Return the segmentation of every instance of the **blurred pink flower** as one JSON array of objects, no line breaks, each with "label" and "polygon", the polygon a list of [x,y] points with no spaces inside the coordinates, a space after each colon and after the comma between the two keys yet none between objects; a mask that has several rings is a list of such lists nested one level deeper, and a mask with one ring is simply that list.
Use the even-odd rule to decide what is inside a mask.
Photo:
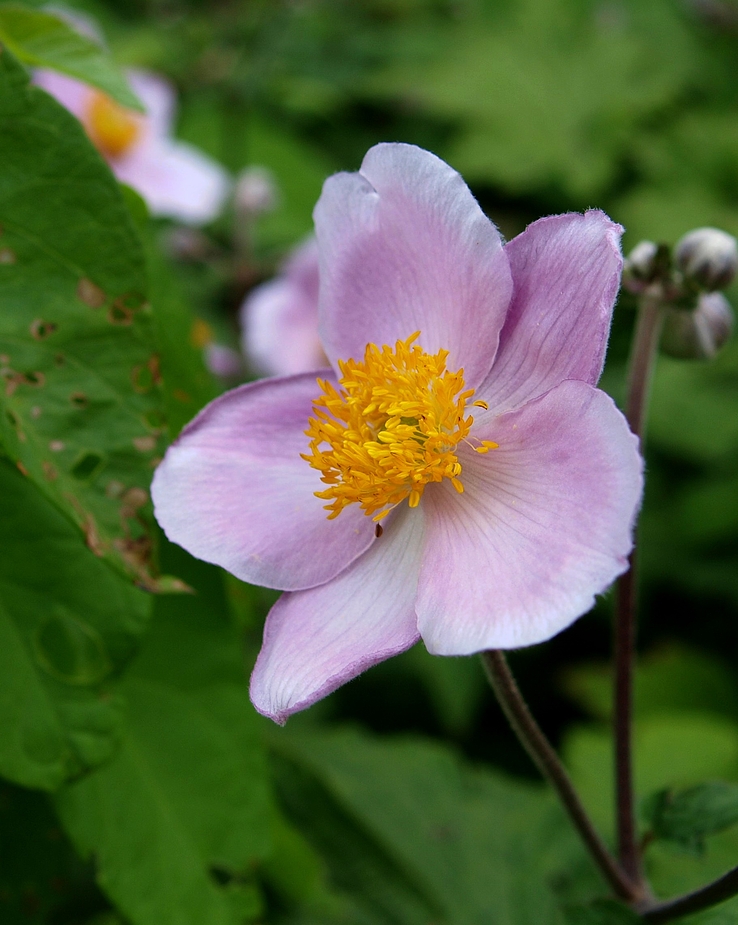
[{"label": "blurred pink flower", "polygon": [[620,228],[599,211],[542,218],[505,246],[458,174],[433,155],[410,145],[384,144],[370,149],[358,174],[338,174],[327,181],[315,213],[321,272],[320,319],[323,346],[331,365],[319,375],[307,373],[243,385],[213,402],[183,431],[156,472],[152,491],[157,518],[171,540],[244,580],[286,590],[267,617],[263,646],[251,678],[251,695],[257,710],[281,723],[370,666],[423,640],[431,653],[453,656],[544,641],[573,622],[627,566],[633,523],[642,492],[642,464],[635,439],[613,401],[595,386],[601,372],[622,263],[619,246]]},{"label": "blurred pink flower", "polygon": [[328,365],[318,332],[318,247],[315,237],[311,237],[295,249],[276,278],[258,286],[247,296],[240,310],[243,352],[256,372],[267,375],[287,375],[319,369]]},{"label": "blurred pink flower", "polygon": [[127,71],[128,81],[146,109],[145,116],[124,108],[100,91],[75,79],[50,70],[40,69],[35,72],[34,82],[52,95],[81,121],[88,135],[109,164],[118,179],[134,188],[144,199],[154,215],[170,217],[189,224],[201,224],[211,221],[219,214],[230,187],[228,175],[221,166],[194,147],[171,138],[176,93],[162,77],[141,71]]}]

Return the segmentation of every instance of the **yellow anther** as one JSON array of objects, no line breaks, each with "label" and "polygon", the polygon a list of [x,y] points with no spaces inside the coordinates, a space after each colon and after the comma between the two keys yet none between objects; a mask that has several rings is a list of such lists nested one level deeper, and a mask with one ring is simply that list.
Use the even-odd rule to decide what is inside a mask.
[{"label": "yellow anther", "polygon": [[485,410],[488,410],[488,403],[482,400],[475,400],[473,403],[474,406],[479,407]]},{"label": "yellow anther", "polygon": [[141,116],[121,106],[101,91],[93,91],[87,103],[85,115],[83,120],[90,138],[101,153],[112,158],[120,157],[128,151],[140,135],[142,125]]},{"label": "yellow anther", "polygon": [[[323,394],[315,400],[306,435],[310,438],[309,452],[302,455],[319,473],[327,488],[315,494],[325,501],[329,519],[335,518],[346,505],[359,502],[365,513],[378,522],[405,498],[411,508],[419,505],[426,484],[448,478],[456,490],[462,493],[461,466],[456,454],[457,446],[463,439],[481,454],[498,445],[486,440],[476,447],[467,439],[474,417],[464,415],[473,391],[464,387],[463,370],[451,372],[446,369],[447,350],[427,355],[417,343],[418,331],[405,341],[398,341],[394,348],[368,344],[362,361],[338,361],[341,374],[338,390],[327,381],[317,380]],[[473,404],[486,409],[486,404],[478,401]]]}]

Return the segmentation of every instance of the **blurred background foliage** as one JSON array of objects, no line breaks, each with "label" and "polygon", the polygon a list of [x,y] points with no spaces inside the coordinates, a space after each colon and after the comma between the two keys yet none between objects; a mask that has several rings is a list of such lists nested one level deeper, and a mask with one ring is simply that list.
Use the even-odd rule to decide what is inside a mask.
[{"label": "blurred background foliage", "polygon": [[[21,649],[28,655],[5,671],[32,701],[21,749],[6,741],[0,756],[0,920],[8,925],[240,925],[250,922],[380,925],[415,923],[626,923],[623,910],[586,904],[603,889],[497,710],[476,659],[433,659],[419,647],[374,669],[278,730],[253,714],[245,683],[272,593],[248,587],[157,539],[162,570],[198,593],[146,597],[109,564],[113,609],[58,591],[73,569],[58,564],[66,554],[92,570],[103,568],[68,522],[85,523],[74,504],[62,519],[41,474],[31,504],[49,551],[20,543],[6,502],[0,600],[0,665]],[[149,219],[137,197],[95,203],[102,225],[143,239],[120,272],[137,281],[146,260],[153,316],[142,320],[139,340],[153,337],[162,363],[156,396],[172,437],[223,385],[205,368],[200,349],[208,338],[237,347],[239,303],[312,228],[311,211],[328,173],[357,169],[368,146],[398,139],[430,148],[464,174],[486,212],[510,238],[543,213],[601,207],[626,227],[625,250],[644,238],[671,243],[692,227],[712,224],[738,235],[738,5],[731,0],[93,0],[72,5],[99,23],[119,65],[149,68],[168,77],[180,92],[176,134],[220,161],[233,175],[254,164],[268,168],[277,183],[278,205],[248,228],[248,254],[234,250],[233,208],[200,232]],[[639,795],[714,779],[738,779],[738,344],[735,340],[711,364],[660,358],[655,380],[647,446],[648,485],[641,524],[642,654],[636,693]],[[598,822],[611,834],[608,735],[611,594],[588,615],[551,643],[512,655],[513,665],[533,710],[563,753]],[[734,829],[710,835],[705,852],[657,838],[648,854],[654,885],[663,894],[685,890],[738,862],[738,835]],[[620,402],[634,309],[631,297],[623,295],[617,308],[603,385]],[[53,555],[61,574],[33,592],[48,620],[27,616],[34,575],[18,563]],[[19,499],[34,489],[6,461],[0,468],[4,496]],[[738,923],[736,901],[694,921]],[[126,363],[137,362],[135,338],[115,343]],[[115,459],[117,443],[107,433],[95,453]],[[0,696],[0,715],[17,719],[16,700]],[[18,457],[12,435],[3,437],[6,455]],[[150,478],[151,467],[131,477],[136,485]],[[78,490],[94,495],[94,473]],[[122,556],[129,573],[145,566]],[[133,498],[127,518],[140,518]]]}]

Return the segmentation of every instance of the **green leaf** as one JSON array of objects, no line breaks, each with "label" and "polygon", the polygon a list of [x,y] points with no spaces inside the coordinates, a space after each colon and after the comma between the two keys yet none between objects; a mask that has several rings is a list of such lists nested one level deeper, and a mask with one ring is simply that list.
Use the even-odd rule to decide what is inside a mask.
[{"label": "green leaf", "polygon": [[31,67],[49,68],[66,74],[98,88],[124,106],[143,112],[143,106],[129,87],[125,79],[103,48],[95,41],[78,33],[63,19],[47,11],[35,10],[11,4],[2,4],[0,8],[0,40],[19,60]]},{"label": "green leaf", "polygon": [[655,838],[674,843],[690,853],[701,854],[704,850],[704,837],[723,831],[738,822],[738,785],[714,781],[676,792],[669,789],[660,790],[643,802],[642,814]]},{"label": "green leaf", "polygon": [[272,811],[260,734],[261,721],[249,703],[238,640],[225,618],[226,602],[219,571],[164,543],[164,562],[197,591],[196,595],[156,597],[154,624],[139,657],[119,688],[127,700],[127,722],[122,749],[107,765],[59,792],[56,805],[66,829],[83,857],[96,857],[99,885],[133,925],[240,925],[261,913],[261,901],[254,878],[254,866],[269,853]]},{"label": "green leaf", "polygon": [[152,585],[149,568],[151,550],[147,491],[155,461],[163,450],[163,412],[159,390],[159,365],[152,340],[144,253],[119,187],[74,117],[42,91],[28,85],[26,73],[7,51],[0,54],[0,232],[0,375],[4,381],[0,431],[6,451],[42,491],[84,531],[89,548],[146,584]]},{"label": "green leaf", "polygon": [[80,863],[67,839],[63,836],[45,795],[22,789],[0,781],[0,921],[5,925],[41,925],[48,922],[68,922],[63,908],[96,900],[87,869]]},{"label": "green leaf", "polygon": [[[716,657],[684,646],[671,645],[650,653],[639,660],[636,667],[634,689],[634,711],[638,718],[671,710],[696,710],[715,713],[733,718],[738,717],[738,688],[732,671]],[[608,720],[612,717],[612,673],[609,664],[583,664],[567,670],[563,678],[565,690],[573,700],[597,719]]]},{"label": "green leaf", "polygon": [[[635,723],[634,740],[636,791],[640,797],[667,786],[682,787],[696,784],[708,778],[730,778],[738,774],[738,726],[727,718],[705,713],[673,711],[649,715]],[[572,777],[594,819],[603,829],[610,830],[612,826],[612,739],[609,729],[589,726],[572,729],[565,740],[564,755]]]},{"label": "green leaf", "polygon": [[117,745],[121,722],[120,700],[111,690],[111,678],[127,663],[148,621],[151,597],[132,587],[86,549],[76,529],[6,460],[0,460],[0,675],[3,681],[0,691],[0,774],[28,787],[55,789],[67,778],[108,759]]},{"label": "green leaf", "polygon": [[443,153],[469,181],[491,183],[520,195],[531,190],[555,189],[586,204],[616,179],[620,163],[640,131],[642,121],[678,99],[680,91],[696,76],[698,61],[697,48],[681,17],[668,0],[646,4],[630,0],[607,12],[594,2],[571,3],[566,0],[524,0],[516,3],[476,5],[476,13],[461,17],[447,28],[446,48],[420,64],[401,59],[369,87],[393,100],[398,98],[457,129]]},{"label": "green leaf", "polygon": [[180,284],[154,241],[149,239],[147,251],[150,275],[152,300],[155,306],[154,323],[161,373],[169,435],[172,440],[201,408],[219,393],[212,376],[205,366],[202,349],[193,344],[196,319],[185,299]]},{"label": "green leaf", "polygon": [[613,900],[602,899],[586,904],[568,907],[564,911],[565,925],[637,925],[643,921],[638,915],[627,907]]},{"label": "green leaf", "polygon": [[549,884],[562,882],[575,870],[574,880],[591,890],[598,880],[585,860],[581,873],[582,853],[544,789],[526,785],[487,771],[469,769],[444,748],[418,740],[381,741],[350,731],[323,733],[306,731],[299,733],[279,732],[272,738],[278,761],[279,790],[290,815],[328,861],[334,881],[383,923],[451,923],[461,925],[490,921],[498,925],[542,925],[559,921],[559,897]]}]

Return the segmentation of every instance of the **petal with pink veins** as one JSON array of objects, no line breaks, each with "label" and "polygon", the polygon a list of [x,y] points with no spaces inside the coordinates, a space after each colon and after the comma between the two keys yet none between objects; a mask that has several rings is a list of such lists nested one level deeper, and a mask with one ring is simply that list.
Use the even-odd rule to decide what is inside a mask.
[{"label": "petal with pink veins", "polygon": [[498,231],[482,211],[459,174],[433,154],[407,144],[379,144],[368,151],[359,173],[342,173],[327,179],[314,213],[321,258],[320,331],[326,353],[333,364],[339,359],[362,359],[367,343],[392,346],[420,330],[419,342],[426,352],[449,351],[448,369],[464,369],[466,384],[473,388],[485,377],[492,363],[511,294],[510,271]]},{"label": "petal with pink veins", "polygon": [[313,493],[323,488],[318,472],[299,456],[309,448],[304,432],[318,388],[314,375],[306,375],[249,384],[226,393],[206,407],[171,446],[155,474],[152,491],[156,517],[168,538],[199,558],[224,567],[244,581],[284,590],[306,589],[326,582],[342,571],[374,542],[374,523],[355,505],[330,522],[321,502]]},{"label": "petal with pink veins", "polygon": [[493,367],[478,393],[496,413],[518,407],[548,391],[566,379],[578,379],[594,385],[599,379],[604,361],[613,307],[618,292],[622,262],[619,240],[623,229],[601,212],[592,210],[584,214],[562,214],[539,219],[505,246],[513,276],[514,293]]},{"label": "petal with pink veins", "polygon": [[313,589],[285,594],[270,611],[265,627],[263,645],[251,678],[251,699],[258,711],[282,724],[291,714],[306,708],[373,665],[407,649],[419,639],[413,607],[422,548],[423,518],[421,510],[404,507],[388,520],[384,534],[371,549],[331,582]]},{"label": "petal with pink veins", "polygon": [[627,557],[632,547],[632,528],[642,492],[642,464],[636,439],[609,396],[583,382],[570,380],[516,411],[493,418],[473,432],[473,437],[497,442],[500,447],[480,456],[468,448],[461,459],[464,494],[459,494],[446,482],[427,488],[422,501],[426,520],[426,540],[416,608],[419,630],[429,650],[434,654],[463,655],[492,648],[513,648],[542,642],[562,630],[593,606],[595,594],[603,592],[627,567]]}]

